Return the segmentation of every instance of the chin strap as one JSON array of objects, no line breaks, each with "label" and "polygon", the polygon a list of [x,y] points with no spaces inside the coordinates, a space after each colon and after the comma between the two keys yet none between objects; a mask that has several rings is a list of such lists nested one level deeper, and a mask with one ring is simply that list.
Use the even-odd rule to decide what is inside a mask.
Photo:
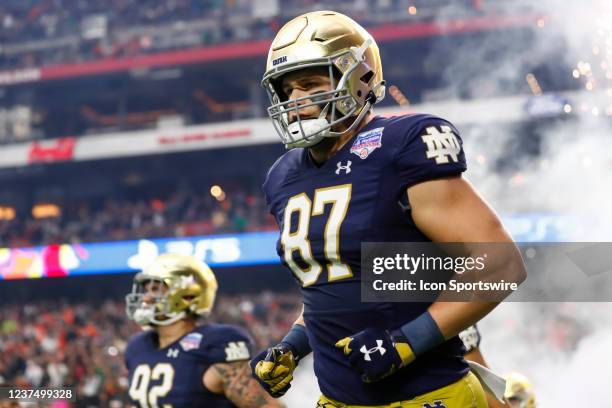
[{"label": "chin strap", "polygon": [[331,130],[325,133],[324,137],[339,137],[351,131],[357,127],[362,121],[366,114],[370,111],[372,105],[368,100],[359,114],[348,128],[340,132],[332,132]]},{"label": "chin strap", "polygon": [[133,315],[133,320],[141,326],[148,326],[152,324],[163,326],[169,325],[174,323],[182,319],[186,316],[186,312],[182,311],[178,313],[173,316],[163,320],[158,320],[155,316],[155,312],[154,307],[141,307],[136,309]]},{"label": "chin strap", "polygon": [[313,145],[325,137],[325,130],[330,128],[330,123],[324,118],[318,118],[316,119],[309,119],[291,123],[287,128],[291,136],[299,136],[303,134],[303,138],[295,142],[287,143],[287,147],[291,148],[296,147],[304,147]]},{"label": "chin strap", "polygon": [[149,325],[154,317],[154,310],[150,307],[145,308],[140,307],[134,311],[132,318],[136,323],[142,326]]},{"label": "chin strap", "polygon": [[186,315],[185,311],[181,311],[181,312],[172,317],[169,318],[164,320],[160,320],[154,319],[152,322],[158,325],[164,326],[172,324],[186,317]]},{"label": "chin strap", "polygon": [[[332,132],[331,130],[325,133],[324,137],[338,137],[343,135],[351,131],[357,127],[362,121],[365,116],[371,109],[373,105],[377,103],[383,99],[385,95],[385,86],[386,82],[383,80],[374,86],[368,97],[364,106],[359,114],[350,126],[345,130],[341,132]],[[382,88],[382,93],[380,97],[376,96],[377,91]]]}]

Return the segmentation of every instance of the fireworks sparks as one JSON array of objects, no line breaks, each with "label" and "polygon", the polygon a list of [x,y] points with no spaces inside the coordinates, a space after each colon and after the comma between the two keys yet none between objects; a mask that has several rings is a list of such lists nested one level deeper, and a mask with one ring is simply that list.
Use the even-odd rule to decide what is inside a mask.
[{"label": "fireworks sparks", "polygon": [[590,53],[584,56],[582,60],[578,61],[571,73],[572,77],[582,82],[584,88],[588,91],[601,91],[606,90],[608,99],[603,105],[590,107],[586,109],[582,106],[582,110],[589,112],[594,116],[598,116],[602,114],[610,115],[610,110],[609,106],[612,105],[612,93],[608,90],[612,88],[612,3],[603,0],[600,4],[600,9],[596,11],[597,17],[593,18]]},{"label": "fireworks sparks", "polygon": [[542,90],[534,74],[530,73],[526,75],[526,80],[533,94],[537,96],[541,96],[542,94]]}]

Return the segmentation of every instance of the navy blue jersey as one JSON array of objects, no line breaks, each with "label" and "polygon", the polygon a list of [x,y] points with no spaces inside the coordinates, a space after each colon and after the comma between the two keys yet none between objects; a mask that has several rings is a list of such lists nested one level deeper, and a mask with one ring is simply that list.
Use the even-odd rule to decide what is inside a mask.
[{"label": "navy blue jersey", "polygon": [[252,343],[248,335],[233,326],[217,324],[210,324],[197,327],[177,341],[163,348],[158,347],[157,332],[150,330],[141,332],[131,338],[125,351],[125,360],[129,373],[129,396],[136,406],[144,407],[171,406],[175,408],[201,406],[217,408],[234,407],[234,405],[222,395],[210,392],[203,384],[203,375],[212,364],[245,360],[249,360]]},{"label": "navy blue jersey", "polygon": [[313,162],[307,149],[293,149],[282,156],[271,168],[263,187],[269,209],[276,220],[281,231],[277,249],[283,263],[290,268],[302,288],[305,324],[314,356],[314,367],[321,390],[327,397],[350,404],[374,405],[409,399],[415,396],[452,383],[467,373],[461,341],[456,337],[425,354],[407,367],[380,382],[366,385],[349,366],[341,351],[333,346],[338,340],[369,327],[395,329],[423,313],[431,303],[362,303],[360,288],[360,247],[362,242],[420,242],[429,240],[416,226],[410,214],[406,188],[424,181],[459,175],[467,169],[459,133],[451,123],[430,115],[416,114],[391,118],[375,117],[326,162],[319,166]]}]

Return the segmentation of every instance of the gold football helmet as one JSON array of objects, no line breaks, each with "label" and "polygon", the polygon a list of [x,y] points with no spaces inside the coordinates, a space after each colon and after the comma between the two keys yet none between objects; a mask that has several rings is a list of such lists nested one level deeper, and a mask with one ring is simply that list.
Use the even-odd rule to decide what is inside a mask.
[{"label": "gold football helmet", "polygon": [[506,387],[504,395],[504,398],[510,407],[527,408],[536,408],[536,404],[535,393],[531,384],[527,377],[518,373],[511,373],[506,376]]},{"label": "gold football helmet", "polygon": [[142,326],[159,325],[169,325],[190,315],[195,316],[204,316],[211,311],[215,298],[218,285],[214,274],[208,266],[192,257],[169,253],[160,255],[147,267],[142,271],[136,274],[134,278],[132,292],[126,296],[126,312],[128,317]]},{"label": "gold football helmet", "polygon": [[[378,46],[372,36],[361,26],[345,15],[331,11],[317,11],[298,16],[283,26],[278,33],[272,43],[268,54],[266,70],[261,84],[268,93],[271,103],[268,113],[281,139],[287,148],[312,146],[326,137],[337,137],[355,128],[361,121],[373,105],[381,101],[385,94],[385,85]],[[280,84],[282,76],[290,72],[311,67],[327,67],[331,86],[331,91],[318,93],[315,98],[307,96],[289,100],[282,90]],[[323,106],[318,119],[301,119],[298,110],[311,105]],[[297,113],[297,120],[289,124],[288,114],[292,109]],[[340,132],[331,130],[333,126],[344,122],[346,130]]]}]

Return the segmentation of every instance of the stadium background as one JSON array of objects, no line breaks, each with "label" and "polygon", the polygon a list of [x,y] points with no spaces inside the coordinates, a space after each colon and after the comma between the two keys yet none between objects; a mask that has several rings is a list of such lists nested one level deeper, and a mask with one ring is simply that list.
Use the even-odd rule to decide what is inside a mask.
[{"label": "stadium background", "polygon": [[[517,241],[609,241],[612,221],[612,153],[609,147],[612,113],[612,5],[605,1],[567,2],[558,1],[442,0],[311,1],[179,0],[93,2],[73,0],[3,0],[0,9],[0,380],[21,385],[76,385],[82,406],[121,406],[125,390],[122,350],[129,335],[138,329],[124,319],[123,295],[130,290],[132,276],[146,258],[167,250],[197,255],[214,266],[221,286],[214,318],[246,326],[262,348],[279,340],[297,315],[300,297],[288,271],[282,269],[275,258],[275,224],[266,213],[259,187],[269,166],[284,151],[266,117],[267,98],[259,85],[268,46],[275,31],[292,16],[315,9],[333,9],[346,13],[370,30],[379,43],[390,92],[376,113],[387,115],[420,110],[451,119],[463,134],[468,161],[468,178],[496,209]],[[541,407],[612,406],[608,396],[612,309],[609,303],[507,303],[482,322],[483,353],[498,372],[521,371],[533,380]],[[290,407],[312,406],[318,394],[308,359],[285,400]]]}]

